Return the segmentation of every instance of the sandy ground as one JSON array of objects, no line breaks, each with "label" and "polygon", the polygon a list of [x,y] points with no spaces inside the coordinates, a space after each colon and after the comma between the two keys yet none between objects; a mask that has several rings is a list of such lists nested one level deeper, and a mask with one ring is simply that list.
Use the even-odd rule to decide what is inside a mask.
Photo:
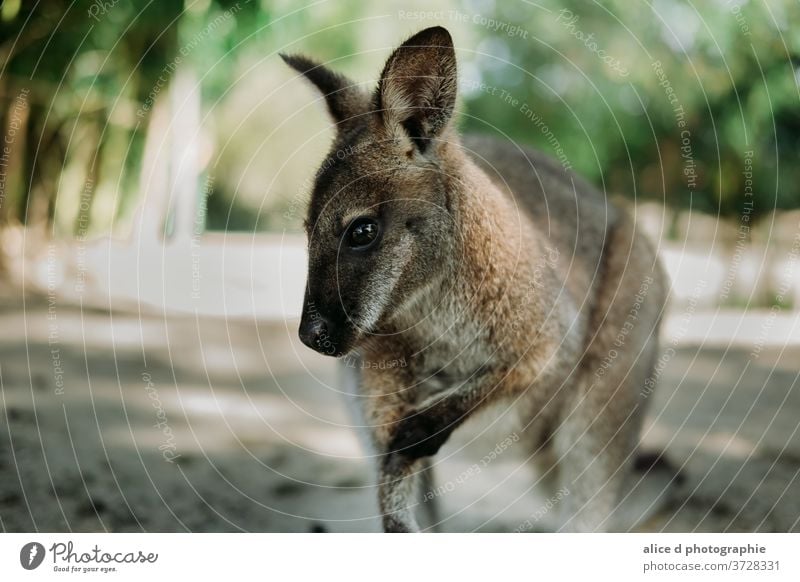
[{"label": "sandy ground", "polygon": [[[0,475],[0,527],[4,531],[379,531],[371,472],[337,387],[335,362],[315,355],[297,343],[293,326],[186,316],[171,318],[49,304],[46,298],[29,298],[24,309],[18,300],[6,297],[0,306]],[[643,439],[648,447],[663,448],[683,478],[666,489],[659,509],[636,528],[648,531],[800,531],[800,389],[796,381],[800,349],[766,348],[756,360],[745,350],[681,346],[667,364],[653,400]],[[446,446],[436,467],[444,531],[512,531],[538,510],[547,507],[548,491],[530,490],[535,477],[512,443],[485,467],[476,464],[505,438],[489,430],[473,442],[466,427]],[[534,520],[533,531],[547,530],[548,519]]]}]

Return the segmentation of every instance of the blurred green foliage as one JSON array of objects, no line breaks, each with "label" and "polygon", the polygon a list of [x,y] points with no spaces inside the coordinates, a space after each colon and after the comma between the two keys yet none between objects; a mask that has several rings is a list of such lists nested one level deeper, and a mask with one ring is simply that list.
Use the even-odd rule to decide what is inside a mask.
[{"label": "blurred green foliage", "polygon": [[[3,125],[6,129],[14,118],[22,118],[22,126],[14,142],[13,169],[20,171],[23,177],[7,187],[0,215],[4,222],[19,221],[30,224],[52,224],[62,187],[62,179],[71,174],[80,175],[77,195],[81,194],[86,184],[99,184],[112,177],[122,191],[135,193],[137,182],[138,159],[141,150],[142,132],[137,130],[133,104],[143,101],[176,45],[176,27],[163,25],[175,21],[181,13],[181,4],[173,2],[142,3],[141,9],[121,1],[91,17],[89,7],[104,5],[86,2],[74,7],[65,0],[52,0],[47,2],[5,2],[0,11],[0,51],[3,67],[0,73]],[[86,187],[91,193],[81,205],[75,192],[70,192],[73,202],[64,220],[73,225],[76,233],[87,220],[100,189]],[[17,97],[27,91],[27,110],[19,110]],[[118,208],[110,208],[105,212],[111,221]],[[123,208],[127,198],[121,197],[120,203]]]},{"label": "blurred green foliage", "polygon": [[[21,222],[46,226],[59,236],[114,231],[119,221],[126,223],[139,199],[139,176],[146,134],[160,77],[169,85],[176,60],[195,71],[201,87],[204,120],[214,137],[209,171],[218,176],[208,206],[210,227],[231,229],[282,228],[281,212],[299,195],[286,191],[313,171],[314,159],[304,158],[293,174],[269,188],[271,176],[244,180],[234,159],[265,147],[264,127],[231,121],[241,108],[235,93],[267,94],[293,77],[275,59],[276,50],[306,51],[364,81],[375,76],[390,47],[415,30],[438,23],[452,31],[460,56],[464,130],[498,133],[556,155],[560,146],[565,162],[607,190],[725,216],[800,207],[800,95],[798,91],[800,34],[800,4],[789,0],[768,3],[721,0],[700,4],[679,0],[581,2],[577,0],[549,1],[536,5],[519,0],[410,1],[368,6],[355,0],[316,3],[307,7],[276,0],[95,0],[5,1],[0,9],[0,127],[17,131],[4,167],[6,177],[0,203],[0,223]],[[263,115],[272,126],[286,121],[288,109],[270,106]],[[277,160],[283,153],[280,144],[268,146],[263,160]],[[304,115],[287,123],[325,124],[324,118]],[[302,104],[284,91],[281,96],[289,110]],[[254,169],[279,173],[282,162],[274,167],[256,163]],[[264,69],[273,77],[255,81]]]},{"label": "blurred green foliage", "polygon": [[[540,11],[532,17],[516,3],[497,3],[494,18],[528,27],[528,40],[496,32],[478,45],[477,67],[486,85],[503,87],[536,110],[557,137],[578,171],[612,191],[660,200],[671,206],[692,208],[725,216],[741,214],[752,201],[752,215],[800,206],[800,93],[798,89],[800,41],[800,5],[795,2],[739,2],[723,0],[704,3],[657,1],[651,3],[610,0],[600,3],[569,0],[547,4],[551,12]],[[468,128],[480,129],[485,118],[518,141],[534,140],[547,150],[549,145],[513,107],[503,107],[495,97],[480,92],[468,101]],[[747,152],[752,152],[752,198],[746,194]],[[603,59],[615,58],[624,68],[624,75]],[[671,103],[666,88],[671,88],[675,97]],[[681,107],[683,128],[675,108]],[[496,61],[500,52],[509,62]],[[696,174],[691,181],[683,170]]]}]

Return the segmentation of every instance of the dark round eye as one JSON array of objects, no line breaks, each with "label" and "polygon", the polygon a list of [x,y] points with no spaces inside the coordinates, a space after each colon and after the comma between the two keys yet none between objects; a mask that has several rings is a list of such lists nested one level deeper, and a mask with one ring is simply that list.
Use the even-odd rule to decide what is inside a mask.
[{"label": "dark round eye", "polygon": [[351,224],[346,233],[345,238],[346,243],[352,248],[357,249],[363,249],[368,247],[376,241],[379,233],[379,224],[374,218],[366,217],[361,217],[354,220]]}]

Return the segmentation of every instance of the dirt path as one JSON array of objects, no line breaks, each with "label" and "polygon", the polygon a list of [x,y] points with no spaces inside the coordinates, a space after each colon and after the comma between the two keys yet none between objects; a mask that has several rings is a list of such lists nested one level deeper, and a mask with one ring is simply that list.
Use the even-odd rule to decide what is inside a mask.
[{"label": "dirt path", "polygon": [[[143,317],[48,304],[46,299],[29,299],[24,312],[20,303],[7,297],[0,309],[0,380],[2,384],[0,423],[0,528],[4,531],[377,531],[379,526],[370,473],[337,387],[334,361],[315,356],[296,342],[293,328],[213,319]],[[682,467],[683,484],[670,489],[667,507],[640,527],[649,530],[800,531],[800,389],[796,382],[799,350],[765,350],[755,362],[742,350],[680,348],[666,367],[653,402],[645,440],[649,446],[666,447],[671,462]],[[438,471],[438,496],[444,505],[443,531],[512,531],[546,503],[546,494],[528,492],[532,478],[512,443],[485,468],[475,464],[509,435],[490,431],[461,450],[468,435],[458,434],[445,450]],[[532,525],[533,530],[546,529],[546,519]]]}]

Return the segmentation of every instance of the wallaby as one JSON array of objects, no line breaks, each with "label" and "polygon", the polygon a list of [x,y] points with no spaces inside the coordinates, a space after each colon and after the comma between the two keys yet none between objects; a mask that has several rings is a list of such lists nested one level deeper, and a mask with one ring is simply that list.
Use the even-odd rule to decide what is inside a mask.
[{"label": "wallaby", "polygon": [[308,278],[299,332],[302,343],[326,355],[359,359],[361,365],[349,367],[357,376],[360,400],[379,459],[378,497],[385,531],[420,531],[414,510],[419,479],[428,473],[429,460],[470,415],[493,404],[511,408],[533,458],[543,460],[569,494],[559,503],[566,530],[587,531],[613,529],[612,517],[632,468],[657,351],[660,316],[666,301],[665,279],[655,253],[627,213],[586,182],[544,154],[490,137],[459,138],[452,119],[457,97],[456,55],[450,34],[442,27],[431,27],[411,37],[389,56],[374,93],[304,56],[280,55],[321,90],[337,130],[330,154],[316,174],[305,226],[308,239]]}]

